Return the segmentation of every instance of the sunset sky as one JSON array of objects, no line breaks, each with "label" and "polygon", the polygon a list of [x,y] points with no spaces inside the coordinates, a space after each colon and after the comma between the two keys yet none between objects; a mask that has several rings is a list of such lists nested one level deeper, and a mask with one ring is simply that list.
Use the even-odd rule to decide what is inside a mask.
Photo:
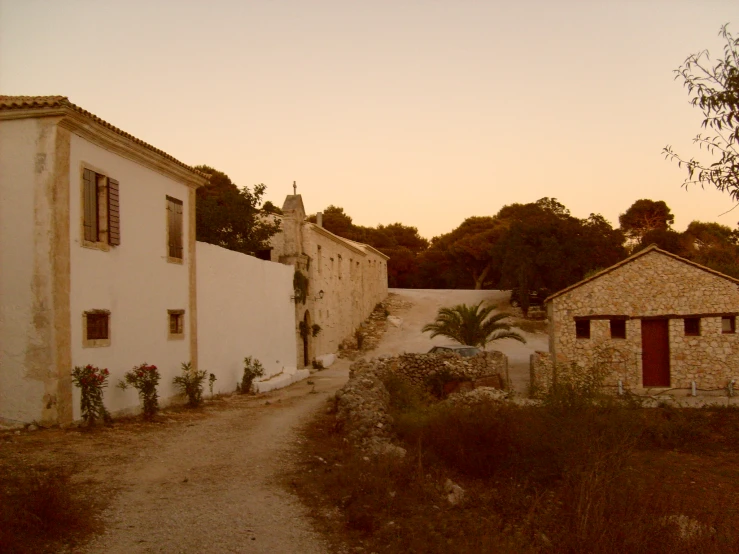
[{"label": "sunset sky", "polygon": [[676,216],[675,229],[682,230],[694,219],[736,227],[739,215],[728,195],[711,190],[681,188],[685,172],[663,158],[660,150],[669,144],[688,157],[699,153],[691,144],[703,120],[673,72],[689,54],[708,48],[713,59],[722,54],[721,24],[739,35],[739,0],[608,1],[588,0],[513,2],[458,0],[146,1],[0,0],[0,94],[67,96],[74,103],[186,163],[210,165],[228,174],[238,186],[266,183],[266,198],[280,206],[296,180],[309,213],[338,204],[361,226],[399,222],[414,226],[427,238],[453,230],[468,216],[494,215],[504,204],[531,202],[545,196],[558,198],[577,218],[600,212],[617,227],[619,215],[640,197],[666,201]]}]

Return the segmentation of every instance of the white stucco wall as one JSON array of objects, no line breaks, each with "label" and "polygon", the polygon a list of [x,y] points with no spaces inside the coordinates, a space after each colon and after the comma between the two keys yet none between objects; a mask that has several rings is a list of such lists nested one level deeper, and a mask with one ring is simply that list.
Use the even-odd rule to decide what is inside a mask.
[{"label": "white stucco wall", "polygon": [[39,302],[39,294],[43,300],[44,289],[48,282],[49,274],[36,264],[34,198],[37,161],[36,152],[53,148],[54,134],[43,136],[41,123],[37,120],[0,121],[0,420],[11,424],[41,419],[41,399],[44,394],[43,376],[33,376],[33,365],[28,366],[29,358],[36,351],[47,347],[47,337],[40,335],[34,321],[35,316],[44,317],[44,309],[49,309],[48,303]]},{"label": "white stucco wall", "polygon": [[[139,400],[134,389],[123,391],[114,386],[128,369],[145,362],[156,365],[162,376],[158,390],[163,403],[176,394],[171,379],[180,373],[181,363],[190,361],[189,294],[189,265],[191,261],[188,249],[189,190],[187,186],[139,164],[108,151],[76,135],[72,135],[70,158],[70,186],[71,288],[70,293],[72,366],[89,364],[108,368],[111,373],[109,388],[105,392],[106,407],[113,412],[139,407]],[[81,176],[83,163],[120,182],[120,198],[121,244],[104,251],[82,246],[81,213]],[[182,264],[167,263],[166,195],[183,201],[183,233],[184,259]],[[110,310],[110,347],[83,347],[83,312],[94,309]],[[168,340],[168,309],[186,310],[184,339]],[[79,389],[73,389],[74,418],[79,419]]]},{"label": "white stucco wall", "polygon": [[243,360],[247,355],[259,359],[266,371],[258,390],[267,390],[274,384],[284,385],[306,376],[307,372],[298,372],[295,348],[295,326],[294,305],[290,298],[293,293],[293,267],[262,260],[200,241],[196,244],[197,262],[198,340],[199,367],[217,376],[213,392],[233,392],[243,373]]}]

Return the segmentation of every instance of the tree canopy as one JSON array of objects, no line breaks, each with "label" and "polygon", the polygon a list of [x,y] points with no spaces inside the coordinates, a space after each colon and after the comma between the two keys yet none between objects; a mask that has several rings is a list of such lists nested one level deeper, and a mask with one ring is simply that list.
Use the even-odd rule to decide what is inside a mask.
[{"label": "tree canopy", "polygon": [[196,191],[196,239],[232,250],[248,254],[269,248],[269,240],[280,228],[279,221],[263,216],[258,207],[266,188],[263,184],[255,185],[252,191],[245,187],[239,189],[226,174],[206,165],[201,165],[194,168],[210,176],[210,182]]},{"label": "tree canopy", "polygon": [[677,154],[669,144],[663,151],[668,159],[677,162],[679,167],[685,167],[688,175],[683,183],[686,187],[691,184],[711,185],[722,191],[728,192],[734,201],[739,201],[739,38],[735,38],[728,30],[728,25],[723,25],[718,33],[725,41],[722,58],[711,61],[707,50],[690,55],[676,72],[676,79],[681,79],[691,98],[690,103],[701,110],[704,118],[701,126],[712,134],[698,134],[693,142],[715,159],[711,164],[692,157],[687,159]]},{"label": "tree canopy", "polygon": [[669,208],[664,201],[655,201],[648,199],[641,199],[634,202],[624,213],[619,216],[619,221],[621,229],[627,237],[638,243],[642,244],[644,235],[652,231],[668,231],[674,222],[674,216]]}]

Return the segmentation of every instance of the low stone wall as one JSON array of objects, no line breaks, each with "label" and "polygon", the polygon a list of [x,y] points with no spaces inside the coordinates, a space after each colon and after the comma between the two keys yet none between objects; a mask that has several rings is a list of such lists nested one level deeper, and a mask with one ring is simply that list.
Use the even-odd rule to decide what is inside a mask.
[{"label": "low stone wall", "polygon": [[413,386],[426,389],[428,377],[442,372],[453,379],[472,382],[479,386],[490,386],[491,379],[501,384],[507,373],[507,357],[499,352],[486,352],[472,358],[461,358],[455,354],[404,354],[396,357],[378,358],[368,361],[361,358],[350,367],[350,378],[346,385],[336,393],[337,424],[341,426],[351,442],[376,452],[398,450],[390,444],[393,421],[389,411],[389,394],[382,381],[391,374],[403,377]]},{"label": "low stone wall", "polygon": [[[372,360],[371,364],[381,371],[389,371],[408,380],[411,384],[420,388],[425,386],[428,377],[444,372],[461,381],[465,380],[474,381],[480,379],[500,375],[506,382],[508,377],[508,359],[503,353],[495,351],[481,353],[475,357],[463,358],[453,353],[425,354],[406,353],[396,357]],[[368,362],[353,364],[351,372],[361,371],[367,367]]]},{"label": "low stone wall", "polygon": [[547,352],[539,351],[535,351],[530,357],[530,397],[537,398],[543,396],[551,389],[553,379],[554,366],[551,354]]}]

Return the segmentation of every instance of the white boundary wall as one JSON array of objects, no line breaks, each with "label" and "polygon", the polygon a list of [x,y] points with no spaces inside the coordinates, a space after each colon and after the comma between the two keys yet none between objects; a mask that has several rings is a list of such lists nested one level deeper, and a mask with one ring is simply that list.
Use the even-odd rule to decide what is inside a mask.
[{"label": "white boundary wall", "polygon": [[295,347],[295,309],[292,299],[294,267],[262,260],[206,243],[196,242],[197,276],[198,365],[200,369],[216,375],[214,392],[233,392],[243,373],[243,358],[249,356],[258,359],[265,367],[265,375],[255,388],[261,392],[288,385],[309,375],[308,370],[298,370]]}]

